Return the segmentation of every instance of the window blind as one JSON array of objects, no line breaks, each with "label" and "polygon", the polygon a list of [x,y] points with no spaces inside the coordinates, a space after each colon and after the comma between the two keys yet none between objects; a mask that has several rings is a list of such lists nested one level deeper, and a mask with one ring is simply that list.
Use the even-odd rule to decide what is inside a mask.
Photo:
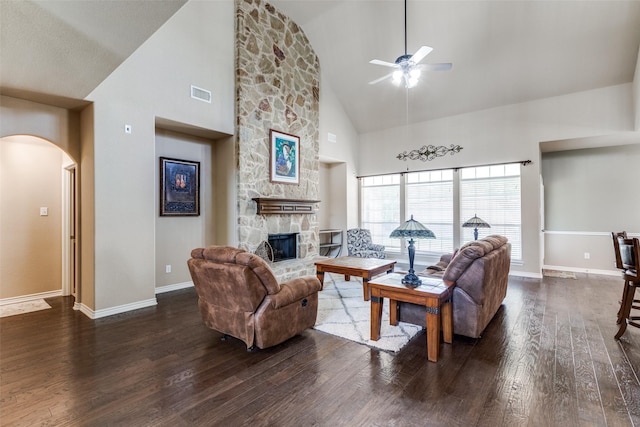
[{"label": "window blind", "polygon": [[437,171],[410,173],[406,174],[406,210],[407,220],[411,215],[419,222],[436,234],[436,239],[420,239],[415,241],[416,251],[421,252],[449,253],[453,251],[453,229],[454,215],[453,192],[453,170],[441,170]]},{"label": "window blind", "polygon": [[361,183],[361,227],[371,230],[373,243],[385,245],[386,250],[399,251],[401,242],[400,239],[391,239],[389,236],[393,230],[397,227],[400,221],[400,175],[387,175],[362,178]]},{"label": "window blind", "polygon": [[[490,229],[479,229],[480,239],[483,235],[496,234],[507,236],[512,246],[512,259],[522,260],[521,223],[521,191],[520,164],[508,164],[491,166],[461,169],[460,182],[460,225],[475,215],[491,225]],[[462,228],[462,241],[468,241],[473,240],[473,228]]]}]

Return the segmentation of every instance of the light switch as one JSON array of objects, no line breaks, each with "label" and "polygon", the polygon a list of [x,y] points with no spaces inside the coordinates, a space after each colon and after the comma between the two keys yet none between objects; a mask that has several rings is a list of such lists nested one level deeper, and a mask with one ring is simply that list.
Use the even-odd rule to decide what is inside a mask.
[{"label": "light switch", "polygon": [[46,207],[40,207],[40,216],[48,216],[48,208]]}]

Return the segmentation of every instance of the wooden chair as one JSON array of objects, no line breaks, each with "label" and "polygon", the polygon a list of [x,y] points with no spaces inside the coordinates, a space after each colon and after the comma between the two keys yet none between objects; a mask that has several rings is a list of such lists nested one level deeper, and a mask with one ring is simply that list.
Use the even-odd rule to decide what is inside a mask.
[{"label": "wooden chair", "polygon": [[[625,239],[628,237],[626,231],[619,232],[611,232],[612,236],[614,251],[616,266],[616,268],[624,272],[624,268],[622,262],[619,243],[619,238]],[[623,303],[622,299],[619,303],[620,307],[617,314],[617,324],[620,324],[622,320],[621,314],[622,312]],[[625,294],[626,283],[623,289],[623,298]],[[634,309],[639,307],[633,306]],[[640,302],[639,300],[634,302]]]},{"label": "wooden chair", "polygon": [[640,316],[632,316],[631,311],[634,302],[635,290],[640,284],[640,275],[638,271],[640,267],[640,240],[636,238],[629,239],[629,238],[618,237],[617,240],[619,249],[621,265],[623,269],[623,278],[625,283],[619,316],[620,322],[620,327],[614,338],[619,339],[624,333],[628,325],[640,328]]},{"label": "wooden chair", "polygon": [[[626,231],[619,232],[612,232],[612,237],[614,249],[615,258],[616,262],[616,268],[620,269],[624,273],[625,268],[624,268],[620,252],[619,239],[627,239],[628,237]],[[620,308],[617,314],[617,324],[619,324],[623,321],[621,315],[622,311],[623,301],[619,301]],[[634,299],[632,303],[632,309],[636,309],[640,310],[640,299]],[[625,288],[623,288],[623,296],[624,298],[626,287],[626,282],[625,284]]]},{"label": "wooden chair", "polygon": [[620,238],[627,239],[628,237],[626,231],[622,231],[620,232],[611,232],[612,236],[615,256],[616,262],[616,268],[623,270],[621,255],[620,254],[619,242],[618,239]]}]

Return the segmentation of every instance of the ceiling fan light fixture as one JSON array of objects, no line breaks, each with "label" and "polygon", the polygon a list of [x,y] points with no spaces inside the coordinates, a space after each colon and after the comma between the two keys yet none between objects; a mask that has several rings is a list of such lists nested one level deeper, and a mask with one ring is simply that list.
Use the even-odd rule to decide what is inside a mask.
[{"label": "ceiling fan light fixture", "polygon": [[397,86],[399,86],[404,79],[404,74],[402,70],[397,70],[392,73],[392,79],[393,83]]},{"label": "ceiling fan light fixture", "polygon": [[407,53],[407,1],[404,0],[404,55],[399,56],[393,63],[376,59],[369,61],[369,63],[389,67],[396,70],[391,73],[369,82],[369,84],[376,84],[391,77],[394,85],[399,86],[403,85],[407,89],[417,85],[421,74],[420,67],[424,67],[428,70],[447,70],[451,69],[452,63],[430,64],[427,66],[418,64],[434,49],[428,46],[421,46],[415,53],[411,55]]},{"label": "ceiling fan light fixture", "polygon": [[406,83],[405,86],[407,88],[412,88],[417,85],[419,79],[409,76],[405,76]]}]

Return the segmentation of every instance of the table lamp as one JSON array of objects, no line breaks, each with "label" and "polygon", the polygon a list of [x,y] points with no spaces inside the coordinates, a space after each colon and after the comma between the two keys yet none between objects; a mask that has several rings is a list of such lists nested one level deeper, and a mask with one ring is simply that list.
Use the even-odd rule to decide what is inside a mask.
[{"label": "table lamp", "polygon": [[393,231],[390,235],[391,238],[410,238],[408,247],[410,268],[407,275],[402,279],[402,283],[411,288],[415,288],[422,284],[422,282],[415,273],[413,268],[415,255],[414,238],[419,239],[432,239],[436,238],[434,233],[419,222],[414,220],[411,214],[411,218]]},{"label": "table lamp", "polygon": [[462,225],[463,228],[474,228],[474,239],[477,240],[478,238],[478,228],[490,228],[491,226],[486,222],[474,214],[474,216],[463,224]]}]

